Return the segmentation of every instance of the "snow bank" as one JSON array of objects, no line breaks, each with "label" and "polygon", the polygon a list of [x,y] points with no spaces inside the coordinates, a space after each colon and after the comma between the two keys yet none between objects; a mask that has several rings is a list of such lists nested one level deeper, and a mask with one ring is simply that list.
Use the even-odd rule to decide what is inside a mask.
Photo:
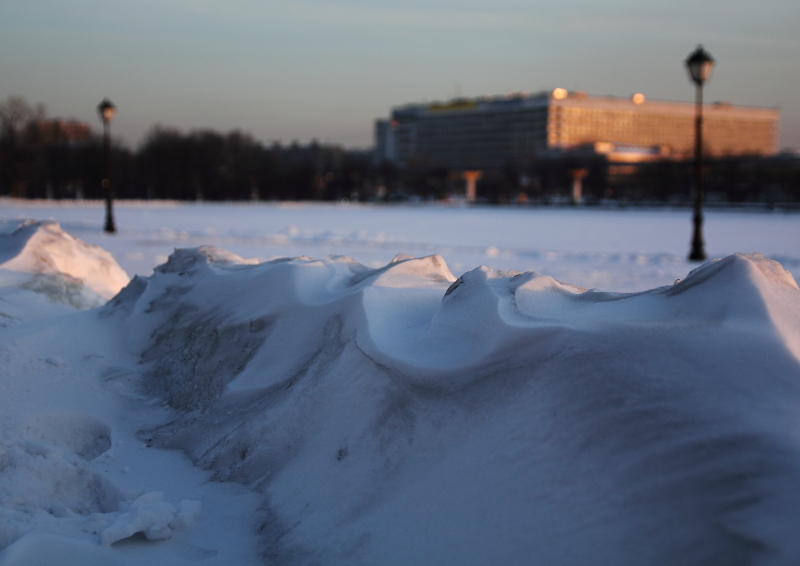
[{"label": "snow bank", "polygon": [[[249,532],[241,534],[224,530],[219,536],[201,524],[201,501],[178,498],[175,494],[210,497],[212,515],[233,526],[240,522],[235,514],[246,512],[252,504],[236,500],[235,491],[202,486],[208,475],[196,470],[177,453],[166,455],[142,450],[132,433],[155,411],[161,419],[163,412],[142,402],[141,396],[119,396],[118,384],[130,376],[124,342],[117,341],[121,330],[109,327],[95,313],[75,311],[106,302],[98,293],[109,294],[128,280],[108,253],[68,236],[53,222],[0,223],[0,565],[114,564],[125,566],[145,562],[161,566],[196,563],[200,559],[207,564],[251,564],[254,553]],[[151,542],[171,539],[169,546],[159,547]],[[232,499],[219,505],[220,490]],[[168,501],[161,491],[152,492],[154,486],[170,493]]]},{"label": "snow bank", "polygon": [[793,277],[778,264],[757,255],[735,255],[706,263],[672,285],[630,295],[586,290],[535,272],[497,272],[481,266],[455,278],[441,256],[400,256],[377,270],[340,255],[317,261],[306,257],[258,263],[212,247],[178,250],[148,278],[136,277],[101,309],[75,314],[74,307],[124,283],[107,253],[69,238],[53,223],[0,224],[0,314],[14,324],[0,323],[0,566],[37,563],[132,564],[244,563],[253,556],[236,548],[243,540],[230,524],[246,505],[225,499],[205,481],[202,510],[195,493],[166,494],[171,482],[185,483],[192,470],[163,462],[158,447],[182,449],[217,480],[238,482],[258,491],[262,504],[257,526],[263,562],[282,564],[718,564],[800,562],[800,435],[800,292]]},{"label": "snow bank", "polygon": [[100,248],[77,239],[64,232],[56,221],[20,221],[0,222],[0,270],[36,275],[25,283],[23,287],[46,295],[51,301],[70,304],[78,308],[90,308],[98,306],[112,297],[129,282],[129,278],[109,253]]},{"label": "snow bank", "polygon": [[619,294],[584,290],[536,273],[502,273],[479,267],[455,279],[440,256],[417,259],[401,255],[382,269],[370,269],[346,257],[284,259],[255,265],[213,247],[178,250],[149,279],[136,278],[98,313],[107,325],[125,329],[127,345],[141,356],[141,390],[168,403],[176,419],[139,435],[150,446],[181,448],[220,480],[241,482],[263,493],[263,557],[280,564],[441,564],[798,563],[800,554],[796,528],[800,521],[800,418],[800,290],[783,267],[758,255],[736,255],[705,264],[676,284],[641,293]]}]

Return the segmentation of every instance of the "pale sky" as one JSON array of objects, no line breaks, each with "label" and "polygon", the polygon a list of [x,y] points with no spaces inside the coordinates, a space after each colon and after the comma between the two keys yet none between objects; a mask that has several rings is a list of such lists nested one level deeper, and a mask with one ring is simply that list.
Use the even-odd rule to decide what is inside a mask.
[{"label": "pale sky", "polygon": [[520,91],[536,92],[557,87],[583,90],[596,95],[628,96],[639,91],[651,99],[692,101],[695,94],[682,62],[700,42],[718,62],[705,91],[706,101],[781,108],[779,147],[800,148],[800,5],[797,0],[676,0],[661,3],[626,0],[565,0],[558,3],[533,0],[337,0],[0,0],[0,101],[21,94],[31,103],[44,103],[50,116],[86,120],[99,130],[96,106],[106,95],[119,107],[111,132],[134,148],[154,124],[190,129],[244,130],[265,143],[318,140],[353,147],[371,147],[374,119],[387,116],[392,107],[408,103]]}]

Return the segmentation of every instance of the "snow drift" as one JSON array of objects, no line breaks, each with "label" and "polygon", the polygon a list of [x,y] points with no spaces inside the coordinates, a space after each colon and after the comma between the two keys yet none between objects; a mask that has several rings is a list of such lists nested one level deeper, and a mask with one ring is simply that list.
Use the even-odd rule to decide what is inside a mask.
[{"label": "snow drift", "polygon": [[104,293],[123,284],[108,254],[67,237],[54,223],[22,223],[0,235],[0,311],[18,316],[0,329],[0,565],[71,562],[88,564],[181,563],[244,563],[231,522],[241,503],[209,505],[183,498],[169,497],[158,488],[124,487],[127,474],[169,485],[169,470],[185,483],[186,469],[157,467],[158,453],[132,440],[133,430],[147,447],[180,449],[219,481],[240,483],[257,492],[262,505],[257,522],[261,560],[269,564],[795,564],[800,562],[800,411],[800,290],[789,272],[759,255],[735,255],[706,263],[675,284],[640,293],[622,294],[583,289],[538,273],[496,272],[482,266],[455,278],[441,256],[398,256],[382,269],[370,269],[347,257],[283,259],[259,264],[213,247],[178,250],[148,278],[136,277],[101,309],[77,314],[69,299],[45,308],[34,300],[49,294],[22,289],[36,272],[74,283],[81,297],[88,287]]},{"label": "snow drift", "polygon": [[633,295],[587,291],[536,273],[502,273],[479,267],[455,279],[441,257],[398,257],[382,269],[370,269],[346,257],[287,259],[253,265],[219,249],[179,249],[148,279],[137,278],[99,313],[107,323],[124,327],[131,350],[140,354],[142,390],[173,407],[174,421],[139,434],[149,445],[182,449],[220,480],[241,482],[263,493],[262,551],[269,564],[441,564],[618,563],[683,564],[796,563],[800,558],[797,527],[800,522],[800,418],[800,292],[792,276],[776,263],[757,255],[736,255],[705,264],[676,284]]},{"label": "snow drift", "polygon": [[10,222],[0,222],[0,275],[5,281],[2,286],[8,286],[9,280],[23,289],[40,293],[51,301],[82,309],[98,307],[112,297],[129,282],[129,278],[107,251],[72,237],[61,229],[58,223],[52,220],[42,221],[25,220]]}]

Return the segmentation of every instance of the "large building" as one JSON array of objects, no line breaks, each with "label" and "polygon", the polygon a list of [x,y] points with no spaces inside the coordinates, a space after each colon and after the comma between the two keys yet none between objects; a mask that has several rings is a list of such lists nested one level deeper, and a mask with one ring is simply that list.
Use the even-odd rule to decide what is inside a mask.
[{"label": "large building", "polygon": [[[454,100],[447,103],[417,104],[394,108],[389,119],[376,121],[376,151],[380,160],[387,160],[402,166],[416,165],[466,170],[483,170],[527,165],[537,158],[561,155],[574,151],[586,150],[607,155],[611,161],[642,161],[665,157],[679,159],[692,155],[694,148],[695,104],[647,100],[640,93],[628,98],[590,96],[583,92],[571,92],[558,88],[552,91],[533,95],[516,93],[505,96]],[[726,103],[704,105],[704,150],[708,156],[744,155],[771,155],[776,153],[779,111],[775,109],[734,106]]]}]

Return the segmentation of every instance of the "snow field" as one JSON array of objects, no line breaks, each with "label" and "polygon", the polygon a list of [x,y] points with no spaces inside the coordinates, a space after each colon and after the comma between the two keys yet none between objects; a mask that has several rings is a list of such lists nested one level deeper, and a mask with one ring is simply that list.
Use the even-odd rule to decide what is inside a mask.
[{"label": "snow field", "polygon": [[[664,284],[636,294],[589,290],[544,274],[478,267],[454,273],[442,255],[399,255],[379,268],[339,255],[320,260],[300,257],[258,263],[211,246],[176,250],[150,277],[137,277],[101,309],[75,312],[92,305],[70,299],[90,285],[109,287],[111,276],[89,267],[104,256],[48,223],[16,225],[0,225],[0,262],[29,267],[49,236],[49,256],[86,255],[65,270],[47,274],[72,286],[24,287],[36,275],[0,267],[0,311],[7,313],[0,329],[0,448],[0,564],[55,563],[66,555],[81,563],[114,563],[439,564],[797,563],[800,459],[797,413],[800,396],[800,293],[791,272],[761,255],[737,254],[686,269]],[[621,280],[640,285],[658,276],[649,261],[623,263]],[[607,268],[590,251],[570,267]],[[795,257],[780,244],[769,253]]]},{"label": "snow field", "polygon": [[[266,261],[282,257],[346,255],[371,268],[381,267],[401,252],[417,257],[440,254],[457,276],[482,264],[496,270],[536,271],[585,288],[600,288],[611,291],[642,291],[671,283],[697,266],[686,261],[691,235],[691,210],[608,210],[588,208],[560,208],[476,207],[439,205],[411,206],[356,205],[343,206],[311,203],[195,203],[118,201],[115,205],[118,233],[113,236],[103,234],[104,203],[89,201],[28,201],[0,199],[0,220],[54,218],[70,234],[109,251],[129,275],[150,276],[154,267],[165,262],[174,249],[212,245],[245,257]],[[789,213],[762,213],[708,210],[704,227],[709,257],[718,258],[737,253],[763,253],[800,277],[800,215]]]}]

